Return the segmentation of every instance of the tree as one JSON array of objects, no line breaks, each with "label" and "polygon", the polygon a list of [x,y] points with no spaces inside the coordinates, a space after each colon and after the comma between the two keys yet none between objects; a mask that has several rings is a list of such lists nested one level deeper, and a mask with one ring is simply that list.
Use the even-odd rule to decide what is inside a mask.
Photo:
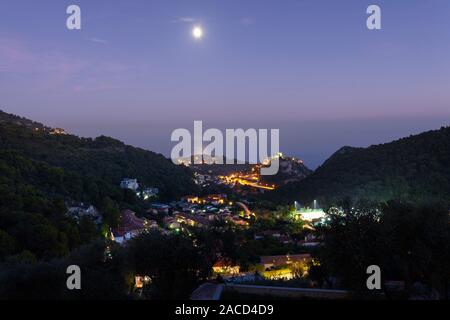
[{"label": "tree", "polygon": [[91,218],[87,216],[82,216],[80,219],[79,224],[80,236],[80,240],[84,243],[89,243],[93,240],[97,238],[98,238],[98,232],[97,228],[95,224]]},{"label": "tree", "polygon": [[116,203],[108,197],[104,197],[102,201],[99,208],[102,213],[103,218],[103,222],[110,228],[114,228],[118,226],[120,222],[120,211]]},{"label": "tree", "polygon": [[205,269],[205,264],[203,260],[201,252],[193,245],[192,240],[181,235],[172,234],[168,235],[163,235],[158,232],[149,232],[142,235],[130,241],[128,245],[128,259],[135,274],[143,276],[149,276],[152,282],[145,288],[147,293],[151,298],[158,299],[187,299],[197,285],[199,280],[209,274],[210,269]]},{"label": "tree", "polygon": [[2,260],[13,253],[15,249],[15,242],[13,237],[12,237],[6,232],[0,229],[0,261]]},{"label": "tree", "polygon": [[389,202],[384,209],[384,214],[380,222],[384,237],[387,241],[387,252],[390,258],[387,262],[387,270],[392,272],[391,276],[396,276],[405,280],[407,294],[412,294],[414,282],[421,282],[429,288],[436,288],[445,296],[444,292],[450,278],[450,253],[449,249],[450,235],[449,216],[447,210],[436,205],[416,206],[400,202]]},{"label": "tree", "polygon": [[319,252],[319,256],[323,266],[329,275],[336,277],[341,281],[343,287],[359,292],[367,290],[366,285],[366,271],[367,267],[374,264],[379,265],[385,253],[384,247],[385,241],[381,236],[381,231],[378,224],[380,213],[379,209],[375,204],[365,203],[352,207],[351,203],[343,202],[341,208],[332,208],[328,210],[329,221],[326,226],[322,227],[319,231],[323,233],[325,241],[324,245]]},{"label": "tree", "polygon": [[401,280],[405,282],[404,298],[414,294],[413,283],[420,283],[430,289],[435,288],[441,292],[441,296],[445,296],[447,291],[450,272],[449,263],[450,259],[449,242],[450,237],[449,218],[447,210],[436,205],[419,206],[399,201],[392,201],[381,205],[367,203],[362,202],[353,206],[349,203],[345,204],[339,208],[333,208],[327,211],[330,219],[328,224],[321,229],[325,238],[325,242],[320,251],[320,259],[325,270],[328,274],[336,277],[342,281],[343,286],[361,293],[367,293],[366,282],[367,277],[366,268],[371,265],[377,265],[381,267],[383,280]]}]

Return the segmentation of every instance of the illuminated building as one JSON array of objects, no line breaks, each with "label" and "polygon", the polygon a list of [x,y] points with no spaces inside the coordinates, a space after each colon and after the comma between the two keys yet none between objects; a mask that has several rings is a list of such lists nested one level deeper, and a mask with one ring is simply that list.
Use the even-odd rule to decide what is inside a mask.
[{"label": "illuminated building", "polygon": [[302,208],[296,200],[294,204],[295,206],[295,210],[294,214],[298,215],[303,220],[310,222],[317,221],[321,220],[325,218],[326,214],[322,209],[317,208],[317,200],[314,200],[313,204],[313,208]]},{"label": "illuminated building", "polygon": [[231,259],[222,258],[216,262],[213,266],[213,271],[215,274],[226,275],[235,275],[239,274],[240,270],[240,266],[236,264],[232,263]]},{"label": "illuminated building", "polygon": [[125,178],[125,179],[121,181],[120,186],[123,189],[129,189],[135,191],[139,188],[139,183],[138,185],[137,179],[135,179]]},{"label": "illuminated building", "polygon": [[111,239],[121,244],[135,237],[148,229],[152,225],[150,224],[156,222],[151,222],[147,220],[136,217],[135,212],[128,210],[124,210],[121,214],[121,222],[118,228],[114,229],[112,233]]}]

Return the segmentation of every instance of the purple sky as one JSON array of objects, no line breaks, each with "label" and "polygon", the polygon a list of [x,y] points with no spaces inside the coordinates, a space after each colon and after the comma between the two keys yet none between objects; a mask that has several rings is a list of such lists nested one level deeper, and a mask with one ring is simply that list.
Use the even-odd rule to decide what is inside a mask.
[{"label": "purple sky", "polygon": [[[303,158],[307,165],[314,168],[342,145],[367,146],[450,124],[450,0],[367,1],[363,0],[334,1],[307,0],[151,0],[119,1],[1,0],[0,8],[0,109],[55,126],[64,127],[73,133],[85,136],[110,135],[129,143],[169,155],[171,147],[170,132],[181,127],[192,129],[194,120],[203,120],[204,127],[233,128],[280,128],[282,152]],[[82,31],[70,31],[65,28],[66,6],[77,3],[82,8]],[[367,6],[374,3],[382,7],[382,31],[368,31],[365,24]],[[193,41],[190,32],[194,24],[202,24],[206,36],[200,41]]]}]

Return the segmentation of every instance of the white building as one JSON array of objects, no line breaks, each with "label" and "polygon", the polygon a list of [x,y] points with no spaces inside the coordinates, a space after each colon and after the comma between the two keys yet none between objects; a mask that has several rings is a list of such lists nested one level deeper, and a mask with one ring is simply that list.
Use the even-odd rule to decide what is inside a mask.
[{"label": "white building", "polygon": [[136,191],[139,187],[139,183],[138,185],[137,179],[132,179],[126,178],[120,183],[120,187],[123,189],[130,189],[134,191]]},{"label": "white building", "polygon": [[133,238],[146,231],[150,226],[150,221],[136,217],[135,212],[128,210],[124,210],[121,214],[121,222],[118,228],[114,229],[112,233],[112,240],[113,240],[121,244]]},{"label": "white building", "polygon": [[159,189],[157,188],[147,188],[143,190],[141,191],[143,192],[138,192],[137,195],[138,196],[142,198],[143,200],[147,200],[152,198],[156,198],[157,197],[159,193]]},{"label": "white building", "polygon": [[96,224],[101,224],[102,222],[102,217],[101,215],[94,206],[88,204],[80,203],[75,203],[77,204],[72,204],[68,206],[68,210],[67,213],[70,217],[71,216],[77,220],[84,216],[90,217]]}]

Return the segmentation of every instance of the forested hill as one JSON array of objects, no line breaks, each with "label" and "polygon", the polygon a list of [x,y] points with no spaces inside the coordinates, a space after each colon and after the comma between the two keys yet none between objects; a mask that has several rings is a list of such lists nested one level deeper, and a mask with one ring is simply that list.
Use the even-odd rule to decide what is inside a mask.
[{"label": "forested hill", "polygon": [[439,130],[431,131],[401,139],[393,142],[364,148],[343,147],[334,154],[312,174],[300,182],[292,183],[277,190],[269,196],[286,201],[297,200],[307,204],[316,199],[325,204],[348,198],[357,200],[362,198],[383,201],[396,198],[417,202],[442,202],[446,205],[450,204],[450,127],[444,127]]},{"label": "forested hill", "polygon": [[124,177],[137,178],[142,187],[156,187],[160,189],[161,200],[175,199],[196,189],[191,171],[187,168],[175,165],[162,155],[126,145],[119,141],[103,136],[95,139],[83,138],[67,134],[61,129],[52,129],[41,124],[0,111],[0,262],[10,256],[20,259],[50,258],[64,255],[74,248],[100,235],[91,222],[85,219],[78,224],[66,214],[68,202],[82,202],[93,205],[101,212],[103,219],[102,230],[106,230],[117,225],[121,208],[139,208],[140,204],[133,192],[121,190],[119,184]]},{"label": "forested hill", "polygon": [[187,168],[173,165],[171,161],[159,154],[126,145],[118,140],[102,136],[95,139],[78,137],[73,135],[65,134],[60,130],[52,129],[41,124],[0,111],[0,156],[2,176],[9,176],[30,168],[19,168],[14,165],[22,164],[26,167],[27,163],[46,167],[48,172],[41,171],[40,175],[48,175],[44,178],[36,176],[24,176],[15,178],[27,180],[42,191],[78,199],[89,198],[98,198],[118,191],[118,187],[121,180],[126,177],[137,178],[142,185],[148,187],[158,187],[163,197],[168,198],[176,197],[191,192],[194,186],[191,172]]}]

